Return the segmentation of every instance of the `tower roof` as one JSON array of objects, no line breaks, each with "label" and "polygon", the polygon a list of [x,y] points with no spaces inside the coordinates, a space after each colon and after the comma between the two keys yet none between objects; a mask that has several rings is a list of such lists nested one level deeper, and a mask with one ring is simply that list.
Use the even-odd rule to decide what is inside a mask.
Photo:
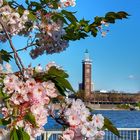
[{"label": "tower roof", "polygon": [[83,62],[91,63],[92,62],[89,55],[88,49],[86,49],[84,54],[84,58]]},{"label": "tower roof", "polygon": [[86,48],[85,53],[88,53],[88,49],[87,50]]}]

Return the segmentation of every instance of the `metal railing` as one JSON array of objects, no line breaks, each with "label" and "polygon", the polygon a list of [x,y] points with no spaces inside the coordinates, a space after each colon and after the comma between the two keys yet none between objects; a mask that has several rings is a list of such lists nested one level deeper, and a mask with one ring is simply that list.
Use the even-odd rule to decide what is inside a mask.
[{"label": "metal railing", "polygon": [[[120,136],[120,138],[115,135],[109,131],[107,130],[105,130],[105,133],[104,140],[140,140],[140,128],[116,128],[119,130],[121,138]],[[41,136],[36,139],[37,140],[58,140],[59,137],[62,133],[62,131],[45,131]]]},{"label": "metal railing", "polygon": [[115,135],[109,131],[106,130],[105,133],[104,140],[140,140],[140,128],[117,128],[119,131],[121,137],[120,138]]}]

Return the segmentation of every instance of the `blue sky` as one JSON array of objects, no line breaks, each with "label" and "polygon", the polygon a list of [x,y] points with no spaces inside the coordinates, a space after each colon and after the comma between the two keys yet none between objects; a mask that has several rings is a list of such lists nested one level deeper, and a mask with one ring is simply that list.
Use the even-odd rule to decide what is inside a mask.
[{"label": "blue sky", "polygon": [[[118,11],[126,11],[131,15],[128,19],[124,20],[119,20],[113,25],[109,25],[109,32],[106,37],[102,38],[100,34],[95,38],[91,37],[91,36],[83,40],[72,42],[71,41],[67,50],[59,54],[49,55],[44,55],[34,60],[29,57],[27,52],[21,52],[20,55],[22,57],[23,61],[26,66],[32,62],[33,67],[39,63],[43,66],[51,61],[55,61],[59,65],[60,65],[67,71],[69,75],[69,79],[74,89],[78,90],[78,84],[82,79],[82,60],[84,56],[85,49],[88,49],[91,58],[93,62],[92,67],[92,79],[94,83],[95,90],[101,90],[99,89],[109,90],[116,89],[114,90],[134,92],[140,91],[140,48],[140,20],[139,16],[140,10],[140,0],[98,0],[77,0],[77,4],[75,8],[70,8],[74,11],[77,11],[76,16],[80,19],[84,17],[86,19],[93,20],[94,16],[98,15],[99,16],[103,16],[106,12],[113,11],[117,12]],[[14,41],[15,46],[20,48],[24,47],[26,38],[24,41],[17,37]],[[5,48],[8,45],[4,45]]]}]

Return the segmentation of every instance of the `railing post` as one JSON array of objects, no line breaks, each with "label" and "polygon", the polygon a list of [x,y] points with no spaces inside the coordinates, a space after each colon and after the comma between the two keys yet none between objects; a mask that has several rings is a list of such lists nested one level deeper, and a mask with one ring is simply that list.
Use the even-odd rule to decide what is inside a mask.
[{"label": "railing post", "polygon": [[47,133],[45,132],[44,131],[43,140],[47,140],[47,136],[46,138]]},{"label": "railing post", "polygon": [[47,132],[46,135],[47,133],[47,139],[45,140],[49,140],[49,139],[52,134],[51,132]]},{"label": "railing post", "polygon": [[137,128],[136,133],[137,139],[135,140],[139,140],[139,132]]},{"label": "railing post", "polygon": [[[132,140],[130,139],[135,140],[139,140],[139,134],[140,128],[118,128],[118,129],[120,132],[121,136],[125,137],[124,138],[124,140]],[[58,135],[62,134],[62,131],[57,131],[57,130],[55,131],[48,131],[44,132],[43,137],[44,139],[42,140],[49,140],[51,137],[51,140],[56,140],[58,139]],[[105,140],[118,140],[118,137],[113,135],[113,134],[106,130],[105,129],[106,133]]]}]

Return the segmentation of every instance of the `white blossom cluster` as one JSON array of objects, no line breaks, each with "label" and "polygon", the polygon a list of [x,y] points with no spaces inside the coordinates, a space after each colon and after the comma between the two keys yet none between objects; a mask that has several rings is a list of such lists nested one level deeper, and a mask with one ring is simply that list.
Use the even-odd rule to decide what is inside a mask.
[{"label": "white blossom cluster", "polygon": [[82,140],[83,136],[86,140],[94,140],[103,139],[104,133],[105,135],[104,131],[101,130],[104,124],[104,118],[101,114],[93,115],[89,111],[89,110],[80,99],[74,100],[67,99],[67,104],[71,107],[67,108],[64,112],[64,115],[70,126],[67,130],[63,132],[63,140]]},{"label": "white blossom cluster", "polygon": [[[28,17],[29,11],[27,10],[26,9],[23,13],[23,15],[21,15],[13,9],[8,5],[7,5],[0,7],[0,21],[4,26],[8,34],[11,36],[18,34],[21,30],[25,28],[25,26],[24,26],[27,21],[28,21]],[[5,32],[1,24],[0,25],[0,41],[6,41],[6,37]],[[1,0],[0,3],[1,6],[3,2],[3,1]]]},{"label": "white blossom cluster", "polygon": [[37,42],[38,46],[34,49],[31,50],[30,54],[33,59],[39,56],[40,55],[42,55],[45,51],[46,53],[47,54],[58,53],[64,50],[68,47],[68,41],[61,38],[65,35],[65,31],[63,29],[63,25],[62,21],[59,20],[55,22],[48,18],[47,20],[47,24],[46,22],[42,22],[41,24],[37,25],[39,30],[40,31],[36,34]]}]

